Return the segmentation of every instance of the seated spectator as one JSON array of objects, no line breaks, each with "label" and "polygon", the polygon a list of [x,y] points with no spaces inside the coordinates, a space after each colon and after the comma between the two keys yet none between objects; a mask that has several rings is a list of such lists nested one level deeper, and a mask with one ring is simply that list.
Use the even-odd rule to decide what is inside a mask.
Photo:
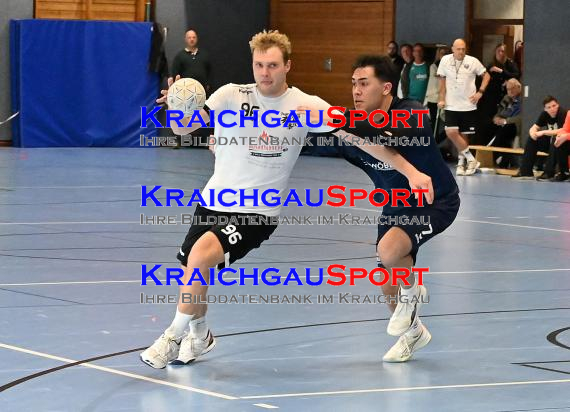
[{"label": "seated spectator", "polygon": [[[498,147],[512,147],[515,137],[520,134],[521,120],[521,104],[520,97],[522,89],[521,83],[517,80],[513,78],[507,81],[507,93],[500,102],[497,112],[493,118],[494,130],[494,137],[489,144]],[[505,168],[515,165],[514,157],[507,155],[501,155],[499,161],[499,166]]]},{"label": "seated spectator", "polygon": [[[556,147],[559,155],[558,159],[560,171],[554,178],[555,181],[564,181],[570,179],[570,176],[568,172],[568,157],[570,154],[570,111],[568,111],[565,122],[562,128],[558,133],[554,142],[555,149]],[[567,167],[563,167],[564,164]]]},{"label": "seated spectator", "polygon": [[558,147],[562,144],[567,141],[570,141],[570,111],[568,111],[566,117],[563,127],[560,129],[556,136],[555,146]]},{"label": "seated spectator", "polygon": [[[560,107],[557,98],[548,95],[543,101],[544,109],[536,122],[529,130],[530,137],[527,141],[519,173],[512,177],[520,179],[533,179],[533,167],[536,161],[538,150],[550,153],[549,154],[544,171],[537,179],[540,180],[555,180],[568,174],[568,164],[567,155],[568,145],[562,143],[563,137],[560,138],[558,147],[551,143],[553,136],[557,136],[561,132],[560,125],[563,125],[567,114],[566,110]],[[555,177],[555,172],[557,160],[562,174]],[[563,158],[566,150],[566,156],[563,160]]]}]

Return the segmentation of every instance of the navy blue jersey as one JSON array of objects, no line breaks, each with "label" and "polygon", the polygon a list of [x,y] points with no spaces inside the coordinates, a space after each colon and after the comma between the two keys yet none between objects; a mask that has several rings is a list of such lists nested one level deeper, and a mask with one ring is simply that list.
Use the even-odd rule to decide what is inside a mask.
[{"label": "navy blue jersey", "polygon": [[[397,128],[386,127],[381,129],[373,127],[368,121],[357,121],[354,128],[349,128],[348,123],[341,129],[347,132],[363,138],[375,139],[377,143],[385,142],[385,146],[393,148],[418,170],[431,177],[436,200],[458,193],[458,186],[449,168],[442,157],[433,136],[428,116],[423,114],[423,128],[418,127],[418,114],[413,114],[407,122],[412,128],[404,128],[400,122]],[[349,145],[350,139],[343,141],[337,138],[334,146],[340,155],[352,164],[363,170],[372,180],[376,188],[382,188],[390,193],[391,189],[410,189],[407,178],[396,170],[390,165],[376,159],[356,146]],[[425,109],[419,102],[394,97],[389,110],[400,110]],[[400,201],[398,206],[393,207],[388,203],[383,210],[384,215],[405,207]],[[408,200],[411,205],[418,206],[415,198]],[[348,110],[346,114],[348,119]],[[394,142],[398,138],[398,142]]]}]

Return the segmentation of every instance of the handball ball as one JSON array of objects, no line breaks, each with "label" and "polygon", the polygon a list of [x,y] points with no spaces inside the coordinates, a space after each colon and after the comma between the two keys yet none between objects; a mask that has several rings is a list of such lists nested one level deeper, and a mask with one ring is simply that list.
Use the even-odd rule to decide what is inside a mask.
[{"label": "handball ball", "polygon": [[190,78],[182,78],[172,84],[168,91],[167,102],[170,110],[179,110],[183,112],[185,116],[191,116],[195,110],[202,109],[205,103],[206,97],[206,93],[202,85],[194,79]]}]

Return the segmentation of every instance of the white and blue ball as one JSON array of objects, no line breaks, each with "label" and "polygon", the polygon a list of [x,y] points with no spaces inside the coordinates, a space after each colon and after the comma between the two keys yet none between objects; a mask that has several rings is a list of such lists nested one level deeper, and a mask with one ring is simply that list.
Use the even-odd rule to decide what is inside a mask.
[{"label": "white and blue ball", "polygon": [[179,110],[183,112],[185,116],[192,116],[194,110],[199,110],[203,108],[206,98],[206,93],[203,86],[197,80],[190,78],[182,78],[172,84],[168,91],[167,100],[169,110]]}]

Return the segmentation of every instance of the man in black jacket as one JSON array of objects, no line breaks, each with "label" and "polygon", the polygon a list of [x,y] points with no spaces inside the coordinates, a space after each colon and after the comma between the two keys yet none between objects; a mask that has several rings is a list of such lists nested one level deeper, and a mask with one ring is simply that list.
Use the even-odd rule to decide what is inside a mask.
[{"label": "man in black jacket", "polygon": [[202,49],[198,49],[198,35],[195,30],[189,29],[186,33],[185,37],[186,47],[177,54],[174,59],[171,72],[171,75],[174,79],[178,74],[182,78],[193,78],[202,84],[206,92],[210,92],[209,79],[211,68],[210,60],[208,54]]}]

